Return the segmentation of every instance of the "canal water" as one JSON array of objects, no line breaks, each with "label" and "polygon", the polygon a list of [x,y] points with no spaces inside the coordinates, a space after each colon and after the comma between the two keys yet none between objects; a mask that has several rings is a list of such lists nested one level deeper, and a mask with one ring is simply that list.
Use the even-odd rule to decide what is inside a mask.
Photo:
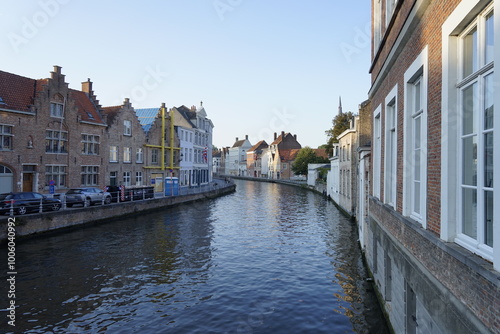
[{"label": "canal water", "polygon": [[[17,276],[16,281],[16,327],[8,326],[6,316],[7,291],[2,290],[2,332],[21,333],[289,333],[387,333],[387,329],[370,284],[365,281],[366,276],[357,242],[356,226],[338,212],[335,206],[320,195],[292,186],[236,180],[237,188],[235,193],[216,199],[177,207],[29,240],[18,243],[16,251]],[[3,247],[0,254],[6,269],[7,253]]]}]

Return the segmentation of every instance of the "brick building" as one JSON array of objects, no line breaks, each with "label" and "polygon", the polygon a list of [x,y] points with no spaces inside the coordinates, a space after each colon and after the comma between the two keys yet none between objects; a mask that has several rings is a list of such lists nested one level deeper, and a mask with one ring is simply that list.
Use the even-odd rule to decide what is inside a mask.
[{"label": "brick building", "polygon": [[394,330],[398,333],[500,333],[500,215],[493,216],[494,207],[500,207],[500,197],[493,184],[494,165],[500,165],[499,147],[493,144],[494,128],[500,128],[500,117],[493,118],[493,105],[500,102],[500,94],[494,94],[494,82],[500,82],[499,74],[494,71],[494,60],[500,61],[498,49],[500,20],[492,14],[499,9],[500,2],[472,0],[414,1],[372,0],[372,85],[369,92],[373,121],[371,161],[371,185],[367,225],[361,237],[367,260]]},{"label": "brick building", "polygon": [[104,153],[107,154],[104,166],[106,185],[116,186],[121,185],[128,187],[150,185],[149,176],[144,168],[145,164],[145,153],[146,135],[138,118],[128,98],[127,97],[121,106],[106,107],[102,109],[108,126],[106,130],[107,147]]},{"label": "brick building", "polygon": [[274,141],[269,146],[268,152],[269,160],[268,164],[269,168],[268,174],[268,178],[273,179],[289,179],[294,176],[291,166],[302,146],[297,140],[297,135],[293,135],[290,133],[285,133],[283,130],[279,136],[274,132]]},{"label": "brick building", "polygon": [[100,105],[93,92],[90,80],[83,82],[81,91],[69,88],[59,66],[55,66],[49,78],[36,80],[1,71],[0,73],[0,192],[19,191],[30,191],[49,192],[49,186],[53,184],[56,192],[64,191],[69,188],[83,186],[81,185],[104,187],[104,174],[102,170],[102,160],[107,156],[102,147],[106,147],[106,124],[102,117]]}]

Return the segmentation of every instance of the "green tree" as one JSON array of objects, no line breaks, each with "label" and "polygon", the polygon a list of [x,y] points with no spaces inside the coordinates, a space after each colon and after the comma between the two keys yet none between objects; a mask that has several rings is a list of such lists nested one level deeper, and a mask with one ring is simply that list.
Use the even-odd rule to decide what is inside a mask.
[{"label": "green tree", "polygon": [[327,163],[330,161],[323,157],[318,157],[313,149],[307,146],[298,152],[293,164],[291,168],[293,172],[297,175],[307,175],[308,171],[308,164],[313,163]]},{"label": "green tree", "polygon": [[351,111],[346,113],[340,113],[336,115],[332,121],[334,127],[324,132],[328,137],[326,145],[327,152],[330,157],[332,155],[333,145],[334,143],[338,143],[338,136],[343,132],[350,127],[350,122],[354,115]]}]

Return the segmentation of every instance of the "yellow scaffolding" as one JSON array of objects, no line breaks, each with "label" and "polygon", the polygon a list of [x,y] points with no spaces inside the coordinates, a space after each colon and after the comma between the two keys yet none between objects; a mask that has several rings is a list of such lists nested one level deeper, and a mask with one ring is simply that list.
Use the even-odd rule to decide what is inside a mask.
[{"label": "yellow scaffolding", "polygon": [[[160,110],[161,116],[161,145],[157,145],[145,144],[144,147],[156,148],[160,148],[160,157],[161,161],[159,170],[168,170],[180,169],[180,166],[174,166],[174,150],[180,151],[180,147],[175,147],[174,118],[174,111],[172,108],[169,113],[170,127],[169,146],[165,146],[165,131],[166,127],[165,123],[166,119],[166,109],[165,104],[163,102]],[[169,150],[170,154],[169,165],[165,167],[165,150]],[[151,166],[144,166],[144,168],[151,169],[158,169],[158,166],[149,165]]]}]

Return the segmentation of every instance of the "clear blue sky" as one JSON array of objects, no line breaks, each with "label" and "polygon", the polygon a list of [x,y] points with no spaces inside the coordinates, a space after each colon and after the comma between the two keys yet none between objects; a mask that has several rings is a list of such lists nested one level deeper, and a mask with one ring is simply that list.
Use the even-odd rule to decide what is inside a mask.
[{"label": "clear blue sky", "polygon": [[253,145],[262,138],[270,144],[273,132],[287,131],[297,135],[301,145],[316,147],[326,142],[325,130],[330,129],[332,119],[337,114],[339,96],[342,97],[343,110],[357,112],[358,105],[366,99],[370,83],[368,71],[370,62],[370,0],[341,1],[327,0],[308,1],[262,0],[174,0],[154,1],[0,0],[3,11],[0,15],[0,70],[32,78],[47,78],[54,65],[60,65],[71,88],[80,89],[81,83],[89,78],[94,82],[94,91],[103,106],[119,105],[128,96],[135,108],[157,107],[164,101],[168,107],[199,105],[201,100],[215,126],[213,144],[219,147],[232,145],[237,137],[248,135]]}]

